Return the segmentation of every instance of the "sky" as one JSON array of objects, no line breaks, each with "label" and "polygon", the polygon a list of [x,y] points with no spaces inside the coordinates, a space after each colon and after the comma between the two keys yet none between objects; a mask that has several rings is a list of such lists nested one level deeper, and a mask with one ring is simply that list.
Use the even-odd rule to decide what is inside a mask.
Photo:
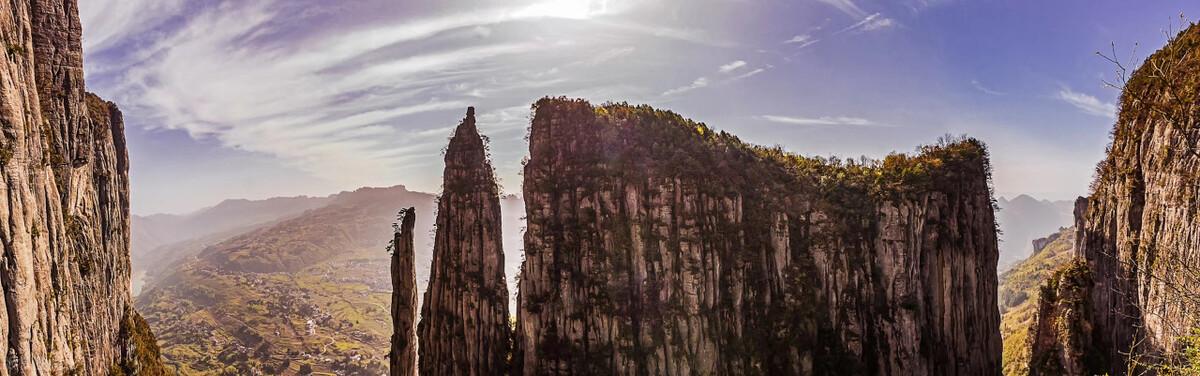
[{"label": "sky", "polygon": [[1181,1],[793,0],[484,0],[480,1],[324,0],[81,0],[87,89],[117,103],[123,109],[131,158],[132,210],[135,214],[187,213],[227,199],[329,194],[364,186],[406,185],[411,190],[439,192],[443,148],[468,106],[477,107],[480,129],[488,138],[504,192],[520,192],[520,161],[528,154],[525,140],[532,102],[547,95],[651,105],[671,110],[754,143],[779,146],[802,155],[881,158],[892,152],[909,152],[946,134],[966,134],[983,140],[991,150],[996,195],[1011,197],[1021,193],[1055,201],[1084,195],[1110,136],[1119,91],[1104,83],[1120,83],[1115,65],[1095,53],[1102,52],[1133,68],[1200,10],[1200,3]]}]

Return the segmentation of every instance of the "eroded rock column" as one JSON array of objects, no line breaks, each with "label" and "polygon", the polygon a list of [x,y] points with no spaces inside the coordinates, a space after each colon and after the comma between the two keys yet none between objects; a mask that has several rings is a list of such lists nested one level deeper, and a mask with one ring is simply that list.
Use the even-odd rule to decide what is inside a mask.
[{"label": "eroded rock column", "polygon": [[416,336],[414,331],[417,318],[417,293],[414,263],[414,239],[413,230],[415,223],[415,209],[411,207],[401,212],[392,243],[391,267],[392,285],[392,316],[394,332],[391,341],[391,351],[389,355],[390,371],[391,376],[411,376],[416,374]]},{"label": "eroded rock column", "polygon": [[484,142],[475,125],[474,108],[469,108],[466,117],[457,128],[446,151],[443,192],[438,204],[437,227],[429,284],[424,296],[421,321],[418,328],[420,359],[420,374],[425,375],[489,375],[506,373],[511,333],[509,322],[501,232],[501,216],[497,186]]}]

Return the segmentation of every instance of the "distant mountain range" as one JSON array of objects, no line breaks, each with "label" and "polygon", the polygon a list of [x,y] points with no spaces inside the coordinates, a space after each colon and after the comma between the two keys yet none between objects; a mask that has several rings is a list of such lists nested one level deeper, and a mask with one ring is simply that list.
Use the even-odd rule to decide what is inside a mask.
[{"label": "distant mountain range", "polygon": [[[133,258],[142,258],[141,266],[154,270],[137,302],[159,338],[167,364],[186,374],[298,373],[301,364],[310,364],[314,371],[347,374],[386,374],[388,339],[391,333],[389,309],[391,289],[386,245],[392,234],[391,224],[399,210],[411,206],[417,209],[415,256],[419,291],[424,291],[430,265],[436,196],[396,187],[364,188],[327,197],[295,197],[254,201],[232,200],[187,216],[140,216],[143,226],[139,236],[143,245]],[[521,222],[525,207],[519,196],[509,195],[501,199],[508,280],[515,293],[515,275],[520,266]]]},{"label": "distant mountain range", "polygon": [[1013,264],[1030,256],[1033,251],[1032,241],[1045,235],[1073,225],[1073,201],[1058,201],[1040,200],[1023,194],[1011,199],[1001,197],[996,201],[1000,209],[997,213],[997,222],[1001,231],[1000,237],[998,270],[1003,271],[1009,269]]},{"label": "distant mountain range", "polygon": [[131,258],[134,295],[139,294],[147,278],[153,278],[162,272],[174,270],[168,266],[181,259],[193,255],[208,246],[261,226],[327,205],[334,197],[311,197],[302,196],[259,200],[232,199],[224,201],[215,206],[184,215],[160,214],[145,216],[131,216]]}]

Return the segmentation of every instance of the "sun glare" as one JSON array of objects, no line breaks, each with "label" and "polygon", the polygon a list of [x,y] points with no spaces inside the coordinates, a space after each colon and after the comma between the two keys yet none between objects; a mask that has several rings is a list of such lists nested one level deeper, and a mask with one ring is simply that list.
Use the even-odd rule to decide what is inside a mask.
[{"label": "sun glare", "polygon": [[555,18],[576,19],[581,20],[590,18],[607,12],[607,0],[550,0],[536,3],[524,9],[520,15],[530,17],[542,17]]}]

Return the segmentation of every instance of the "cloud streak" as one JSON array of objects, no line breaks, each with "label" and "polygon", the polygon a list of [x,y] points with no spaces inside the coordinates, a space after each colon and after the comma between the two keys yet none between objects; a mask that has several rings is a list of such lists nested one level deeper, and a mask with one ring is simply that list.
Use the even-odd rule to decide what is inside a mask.
[{"label": "cloud streak", "polygon": [[836,32],[835,34],[840,34],[848,32],[864,32],[875,31],[889,28],[895,26],[896,23],[893,19],[885,17],[880,13],[875,13],[867,16],[855,23]]},{"label": "cloud streak", "polygon": [[738,60],[733,62],[720,66],[718,70],[721,73],[730,73],[744,67],[748,64],[742,60]]},{"label": "cloud streak", "polygon": [[883,124],[866,119],[857,117],[835,116],[828,116],[815,118],[773,115],[762,115],[760,119],[776,123],[793,125],[814,126],[886,126]]},{"label": "cloud streak", "polygon": [[800,35],[797,35],[783,43],[786,44],[796,45],[797,48],[804,48],[816,43],[820,41],[809,34],[804,34]]},{"label": "cloud streak", "polygon": [[680,87],[668,90],[662,93],[663,96],[671,96],[680,94],[684,93],[709,86],[710,83],[708,77],[699,77],[690,84],[685,86]]},{"label": "cloud streak", "polygon": [[1116,104],[1109,102],[1105,102],[1093,96],[1073,91],[1069,88],[1064,87],[1056,94],[1056,98],[1066,103],[1087,114],[1114,119],[1117,111]]},{"label": "cloud streak", "polygon": [[829,5],[854,18],[859,19],[866,17],[867,13],[860,7],[851,0],[816,0],[819,2]]},{"label": "cloud streak", "polygon": [[1003,92],[994,90],[984,86],[977,80],[971,80],[971,85],[977,90],[983,93],[996,96],[1003,96],[1008,94]]}]

